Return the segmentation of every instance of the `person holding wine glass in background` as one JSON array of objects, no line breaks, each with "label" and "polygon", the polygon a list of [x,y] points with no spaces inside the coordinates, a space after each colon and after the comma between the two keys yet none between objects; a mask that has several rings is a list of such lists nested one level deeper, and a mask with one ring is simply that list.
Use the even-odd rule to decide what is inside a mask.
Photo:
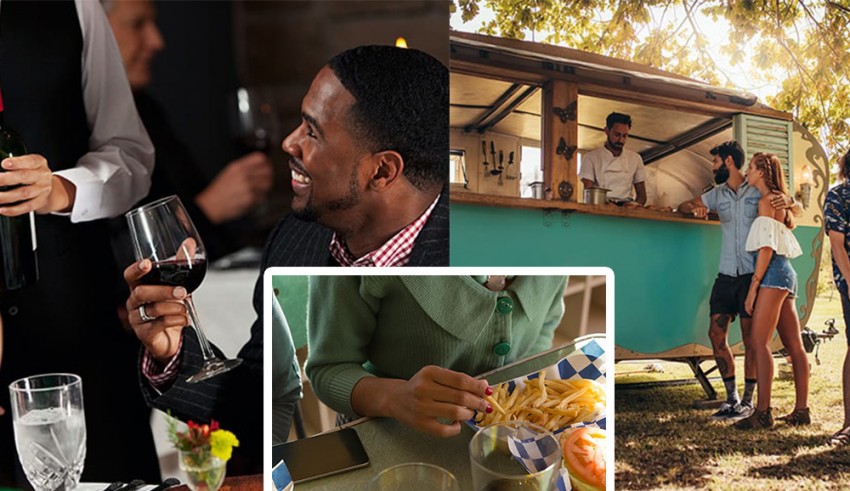
[{"label": "person holding wine glass in background", "polygon": [[[272,184],[272,165],[268,155],[260,151],[253,151],[242,157],[227,163],[212,180],[207,180],[198,163],[194,161],[185,145],[178,139],[161,106],[146,90],[151,82],[151,64],[155,56],[166,47],[156,23],[156,10],[153,0],[101,0],[119,47],[138,111],[156,149],[156,164],[152,177],[151,190],[144,202],[150,202],[174,194],[178,195],[205,241],[209,260],[214,260],[237,249],[240,244],[222,225],[245,216],[259,203],[264,200]],[[114,223],[120,232],[113,242],[126,245],[130,242],[126,232],[126,224],[122,218]],[[132,263],[132,255],[127,251],[124,255],[122,264]]]},{"label": "person holding wine glass in background", "polygon": [[[37,273],[22,284],[11,284],[4,274],[0,302],[5,349],[0,385],[7,388],[13,380],[38,374],[55,372],[74,373],[82,378],[87,422],[87,447],[83,480],[106,482],[136,478],[158,483],[159,469],[149,424],[150,413],[137,389],[135,363],[138,341],[124,331],[114,309],[113,280],[116,270],[104,219],[119,216],[149,192],[154,149],[137,115],[121,59],[104,14],[98,4],[80,0],[73,2],[1,2],[0,29],[3,34],[3,49],[0,55],[3,129],[15,131],[24,144],[3,135],[3,159],[0,163],[0,221],[6,226],[14,220],[34,221],[34,233],[20,233],[36,252],[19,260],[37,263]],[[18,461],[11,418],[8,414],[0,418],[0,486],[28,487]],[[6,273],[15,260],[8,247],[0,248]],[[1,390],[0,405],[9,409],[9,391]],[[13,234],[3,233],[0,241],[13,240]]]}]

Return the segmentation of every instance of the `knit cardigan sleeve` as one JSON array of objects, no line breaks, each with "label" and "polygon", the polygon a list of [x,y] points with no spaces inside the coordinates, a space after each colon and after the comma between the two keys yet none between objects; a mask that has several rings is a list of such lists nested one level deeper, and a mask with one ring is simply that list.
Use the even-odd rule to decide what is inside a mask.
[{"label": "knit cardigan sleeve", "polygon": [[[551,347],[553,333],[559,324],[564,310],[562,300],[566,278],[546,276],[518,279],[509,292],[491,292],[468,277],[426,277],[333,276],[309,278],[308,319],[309,351],[306,372],[319,399],[335,410],[350,416],[356,415],[351,405],[351,395],[356,384],[365,377],[374,376],[408,379],[425,365],[435,365],[473,375],[507,364]],[[514,298],[513,308],[501,313],[497,310],[498,300],[506,297]],[[508,354],[494,352],[494,347],[503,343],[511,346]]]},{"label": "knit cardigan sleeve", "polygon": [[305,370],[319,399],[337,412],[349,415],[356,415],[351,405],[351,395],[354,387],[362,378],[373,376],[363,366],[368,360],[367,349],[376,326],[377,301],[361,290],[361,278],[354,276],[311,276],[309,280],[307,321],[309,355]]},{"label": "knit cardigan sleeve", "polygon": [[543,351],[552,347],[552,343],[555,331],[560,324],[565,311],[564,300],[564,294],[568,281],[568,277],[564,277],[557,288],[552,289],[552,296],[540,335],[534,345],[533,351],[538,352]]}]

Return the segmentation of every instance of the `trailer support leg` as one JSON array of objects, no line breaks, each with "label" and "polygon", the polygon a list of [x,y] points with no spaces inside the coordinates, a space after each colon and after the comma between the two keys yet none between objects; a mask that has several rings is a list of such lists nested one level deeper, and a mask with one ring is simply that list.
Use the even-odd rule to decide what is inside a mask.
[{"label": "trailer support leg", "polygon": [[[706,394],[707,398],[705,401],[695,401],[694,406],[700,408],[706,408],[711,407],[719,403],[721,401],[717,401],[717,393],[716,391],[708,379],[708,373],[701,368],[699,358],[689,358],[685,360],[692,370],[696,378],[699,382]],[[715,370],[717,368],[715,367],[708,372]]]}]

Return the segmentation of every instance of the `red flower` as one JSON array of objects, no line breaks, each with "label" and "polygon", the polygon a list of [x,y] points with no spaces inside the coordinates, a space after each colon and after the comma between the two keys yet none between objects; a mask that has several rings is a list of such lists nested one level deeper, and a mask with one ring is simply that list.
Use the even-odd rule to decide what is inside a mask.
[{"label": "red flower", "polygon": [[213,419],[210,422],[210,429],[211,431],[215,431],[219,429],[219,422]]}]

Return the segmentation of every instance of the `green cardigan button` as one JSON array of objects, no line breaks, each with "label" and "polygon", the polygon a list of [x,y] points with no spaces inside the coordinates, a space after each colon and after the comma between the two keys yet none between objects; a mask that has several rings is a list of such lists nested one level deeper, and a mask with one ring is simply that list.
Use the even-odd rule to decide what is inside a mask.
[{"label": "green cardigan button", "polygon": [[496,309],[500,314],[506,315],[511,313],[513,309],[513,301],[508,297],[502,297],[498,299]]},{"label": "green cardigan button", "polygon": [[511,347],[509,343],[504,342],[494,345],[493,351],[496,355],[501,356],[505,356],[511,351]]}]

